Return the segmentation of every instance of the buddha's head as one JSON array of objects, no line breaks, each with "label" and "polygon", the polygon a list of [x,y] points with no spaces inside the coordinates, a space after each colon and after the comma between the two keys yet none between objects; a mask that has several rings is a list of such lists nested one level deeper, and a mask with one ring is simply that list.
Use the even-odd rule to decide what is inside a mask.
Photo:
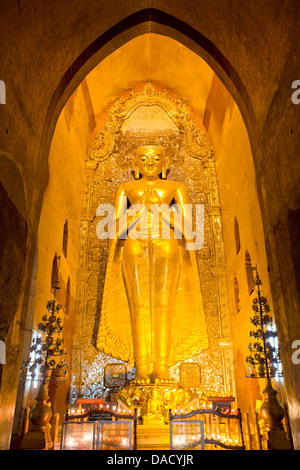
[{"label": "buddha's head", "polygon": [[139,180],[139,173],[146,177],[151,178],[156,178],[161,174],[163,179],[167,178],[166,177],[166,173],[168,162],[168,160],[165,154],[165,151],[163,147],[159,145],[145,145],[138,147],[135,158],[133,162],[135,173],[135,178]]}]

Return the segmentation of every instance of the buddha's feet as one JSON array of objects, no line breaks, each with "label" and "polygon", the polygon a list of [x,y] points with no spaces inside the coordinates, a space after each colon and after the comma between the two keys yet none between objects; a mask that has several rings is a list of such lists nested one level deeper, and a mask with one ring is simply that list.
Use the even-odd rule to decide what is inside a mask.
[{"label": "buddha's feet", "polygon": [[153,373],[156,383],[158,380],[158,382],[162,381],[163,382],[170,380],[169,375],[169,367],[165,365],[156,365],[154,369],[154,375]]}]

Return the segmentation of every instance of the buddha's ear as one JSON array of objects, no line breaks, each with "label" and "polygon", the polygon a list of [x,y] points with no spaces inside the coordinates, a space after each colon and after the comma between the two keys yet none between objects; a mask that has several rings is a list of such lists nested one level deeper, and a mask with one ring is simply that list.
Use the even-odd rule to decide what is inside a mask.
[{"label": "buddha's ear", "polygon": [[132,165],[134,170],[134,177],[137,181],[140,177],[140,175],[139,170],[137,166],[136,162],[134,158],[131,158]]}]

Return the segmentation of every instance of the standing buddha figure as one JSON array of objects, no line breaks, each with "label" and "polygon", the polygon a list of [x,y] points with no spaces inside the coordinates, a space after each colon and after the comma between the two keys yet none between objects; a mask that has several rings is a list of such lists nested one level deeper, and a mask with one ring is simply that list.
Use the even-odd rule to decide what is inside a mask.
[{"label": "standing buddha figure", "polygon": [[110,241],[106,274],[97,344],[98,349],[136,366],[136,379],[169,379],[169,367],[179,361],[193,356],[209,345],[208,341],[203,309],[195,252],[185,248],[191,237],[187,231],[189,214],[187,210],[188,198],[185,186],[179,182],[166,179],[168,160],[163,147],[155,145],[146,145],[138,148],[133,163],[135,179],[121,184],[117,191],[115,200],[116,236]]}]

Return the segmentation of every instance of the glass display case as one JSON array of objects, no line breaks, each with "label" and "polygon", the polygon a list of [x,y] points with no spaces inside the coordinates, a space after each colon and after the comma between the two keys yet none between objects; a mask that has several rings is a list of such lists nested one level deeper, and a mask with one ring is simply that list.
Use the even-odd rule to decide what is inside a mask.
[{"label": "glass display case", "polygon": [[204,434],[204,430],[203,421],[199,420],[182,420],[176,421],[171,420],[170,423],[170,450],[205,450]]},{"label": "glass display case", "polygon": [[96,421],[64,421],[62,424],[61,443],[60,448],[62,450],[131,450],[133,441],[132,436],[132,422],[128,420],[112,421],[104,421],[98,420]]},{"label": "glass display case", "polygon": [[66,421],[62,423],[61,442],[61,450],[94,450],[95,446],[96,432],[96,422],[82,421]]},{"label": "glass display case", "polygon": [[97,441],[96,450],[132,450],[132,421],[97,421]]}]

